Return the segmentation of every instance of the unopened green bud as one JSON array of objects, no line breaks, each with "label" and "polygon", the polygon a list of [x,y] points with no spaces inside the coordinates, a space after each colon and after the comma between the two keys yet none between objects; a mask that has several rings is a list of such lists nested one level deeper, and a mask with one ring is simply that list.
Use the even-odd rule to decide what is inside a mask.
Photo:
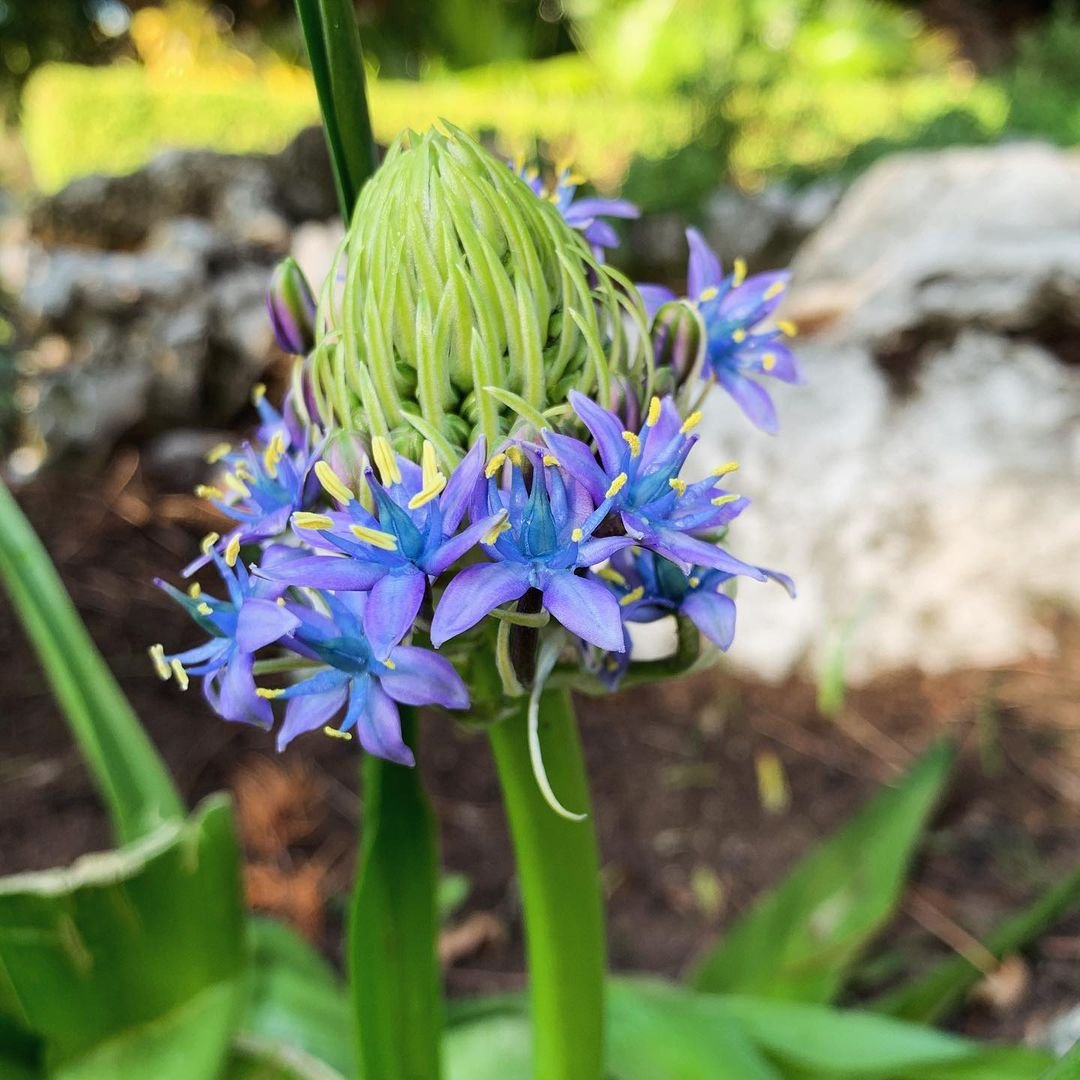
[{"label": "unopened green bud", "polygon": [[680,300],[665,304],[657,312],[652,323],[651,334],[657,372],[670,372],[675,390],[684,385],[701,360],[706,342],[705,328],[700,314],[692,304]]},{"label": "unopened green bud", "polygon": [[522,416],[534,426],[549,426],[550,409],[565,414],[567,390],[575,388],[605,403],[611,398],[613,377],[625,374],[640,384],[651,383],[651,352],[644,308],[636,290],[614,271],[596,261],[586,241],[564,221],[555,205],[538,197],[513,171],[456,128],[400,137],[361,194],[321,304],[320,335],[314,354],[315,387],[321,413],[341,427],[387,436],[403,447],[418,433],[446,456],[456,457],[481,433],[496,447]]},{"label": "unopened green bud", "polygon": [[314,346],[316,304],[310,287],[300,267],[292,257],[287,257],[275,267],[267,294],[267,303],[272,325],[277,341],[284,351],[301,355],[305,354]]}]

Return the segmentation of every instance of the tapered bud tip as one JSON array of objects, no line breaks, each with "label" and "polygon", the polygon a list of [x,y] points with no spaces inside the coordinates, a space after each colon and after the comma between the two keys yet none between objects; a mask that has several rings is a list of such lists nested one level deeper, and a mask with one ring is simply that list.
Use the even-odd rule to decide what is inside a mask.
[{"label": "tapered bud tip", "polygon": [[287,257],[278,264],[273,273],[267,295],[267,305],[276,340],[284,351],[299,355],[306,355],[315,345],[315,331],[316,301],[309,284],[297,262],[291,257]]},{"label": "tapered bud tip", "polygon": [[620,374],[612,377],[611,381],[610,404],[610,410],[615,413],[622,423],[624,427],[636,432],[642,425],[642,409],[638,391],[633,380],[629,376]]},{"label": "tapered bud tip", "polygon": [[706,342],[705,329],[700,315],[692,305],[680,300],[665,304],[657,311],[652,324],[651,334],[657,369],[667,369],[673,373],[677,387],[683,385],[690,376],[702,356]]}]

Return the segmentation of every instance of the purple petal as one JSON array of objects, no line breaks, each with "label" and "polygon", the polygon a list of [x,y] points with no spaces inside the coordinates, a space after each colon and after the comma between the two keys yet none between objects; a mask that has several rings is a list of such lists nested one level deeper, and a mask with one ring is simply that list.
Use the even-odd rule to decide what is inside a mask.
[{"label": "purple petal", "polygon": [[630,201],[595,197],[588,197],[575,200],[565,218],[569,223],[571,213],[580,219],[602,217],[607,217],[632,220],[640,217],[640,209]]},{"label": "purple petal", "polygon": [[778,430],[778,420],[772,400],[764,389],[751,379],[739,373],[721,369],[716,374],[718,381],[730,395],[750,421],[759,429],[769,434],[776,434]]},{"label": "purple petal", "polygon": [[781,585],[792,599],[796,599],[797,593],[796,586],[793,579],[789,575],[763,567],[758,568],[764,573],[767,578]]},{"label": "purple petal", "polygon": [[[790,271],[773,271],[754,275],[725,295],[718,304],[717,312],[727,322],[751,325],[764,319],[778,307],[783,297],[790,275]],[[772,289],[774,295],[766,296]]]},{"label": "purple petal", "polygon": [[716,545],[670,528],[652,526],[633,515],[623,515],[628,528],[641,533],[641,545],[679,564],[687,572],[692,565],[699,565],[721,570],[727,573],[744,575],[760,581],[766,580],[765,574],[758,568],[742,561]]},{"label": "purple petal", "polygon": [[396,704],[374,679],[366,677],[354,682],[346,726],[356,725],[358,737],[362,747],[371,754],[402,765],[412,767],[415,763],[414,755],[402,738],[399,712]]},{"label": "purple petal", "polygon": [[487,563],[469,566],[456,575],[446,587],[433,619],[430,635],[432,643],[437,647],[473,626],[498,605],[520,598],[529,587],[528,567],[522,564]]},{"label": "purple petal", "polygon": [[252,670],[253,662],[249,654],[237,653],[221,670],[215,680],[216,698],[212,703],[219,714],[225,720],[252,724],[267,730],[272,724],[273,718],[270,702],[257,696]]},{"label": "purple petal", "polygon": [[327,724],[340,709],[345,702],[350,680],[347,674],[334,670],[322,672],[301,683],[295,684],[286,690],[285,695],[288,699],[284,721],[277,735],[277,748],[280,753],[297,736]]},{"label": "purple petal", "polygon": [[681,613],[691,619],[701,632],[721,649],[726,651],[731,644],[735,633],[736,605],[730,597],[721,593],[712,593],[702,590],[689,592],[681,606]]},{"label": "purple petal", "polygon": [[579,566],[594,566],[605,561],[617,552],[636,543],[632,537],[626,536],[616,536],[588,540],[580,545],[578,562]]},{"label": "purple petal", "polygon": [[279,640],[300,625],[300,620],[284,607],[271,600],[254,598],[249,598],[242,606],[238,616],[235,638],[238,648],[245,653],[252,653]]},{"label": "purple petal", "polygon": [[697,229],[687,228],[686,235],[690,251],[688,267],[687,295],[696,301],[706,289],[720,287],[723,277],[720,260]]},{"label": "purple petal", "polygon": [[297,586],[340,591],[367,591],[387,572],[385,567],[354,558],[329,556],[306,556],[279,566],[259,568],[255,571],[258,576]]},{"label": "purple petal", "polygon": [[469,704],[468,690],[453,666],[447,659],[428,650],[412,646],[399,646],[390,656],[395,667],[380,676],[381,684],[393,699],[404,704],[417,705],[441,705],[447,708],[466,709]]},{"label": "purple petal", "polygon": [[644,303],[647,315],[650,319],[654,317],[661,307],[677,299],[676,292],[666,287],[654,284],[643,283],[635,285]]},{"label": "purple petal", "polygon": [[421,563],[425,572],[433,576],[441,574],[476,546],[485,535],[490,532],[502,515],[497,513],[481,519],[441,545]]},{"label": "purple petal", "polygon": [[424,597],[426,577],[420,570],[409,573],[386,575],[376,583],[369,594],[364,615],[364,629],[374,655],[379,659],[384,659],[412,627]]},{"label": "purple petal", "polygon": [[622,437],[623,428],[618,418],[583,394],[572,389],[569,393],[570,404],[593,436],[598,448],[604,469],[612,476],[618,471],[627,445]]},{"label": "purple petal", "polygon": [[548,430],[543,433],[543,438],[565,470],[587,490],[594,500],[598,501],[603,498],[609,484],[609,480],[589,447],[577,439]]},{"label": "purple petal", "polygon": [[[755,371],[789,384],[798,385],[806,381],[794,352],[786,345],[778,341],[766,342],[759,344],[751,338],[747,345],[739,350],[738,357],[740,361],[751,361],[754,365]],[[770,354],[772,358],[770,365],[766,369],[763,358]]]},{"label": "purple petal", "polygon": [[486,456],[486,441],[481,437],[452,472],[440,497],[440,507],[443,517],[443,526],[444,534],[454,533],[472,500],[484,468]]},{"label": "purple petal", "polygon": [[553,572],[543,590],[544,605],[552,617],[577,636],[607,651],[622,652],[625,646],[620,607],[613,593],[603,584],[577,575],[570,571]]}]

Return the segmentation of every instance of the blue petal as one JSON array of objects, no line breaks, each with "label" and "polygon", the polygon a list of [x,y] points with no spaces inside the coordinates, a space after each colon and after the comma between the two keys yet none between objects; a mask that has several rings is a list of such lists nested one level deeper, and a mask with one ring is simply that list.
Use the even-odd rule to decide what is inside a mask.
[{"label": "blue petal", "polygon": [[377,659],[384,659],[411,629],[423,600],[426,584],[426,576],[419,570],[410,573],[392,574],[383,577],[369,592],[363,620],[364,630],[373,653]]},{"label": "blue petal", "polygon": [[500,514],[492,514],[478,521],[438,547],[422,561],[422,567],[426,573],[436,576],[442,573],[470,551],[495,525],[500,518]]},{"label": "blue petal", "polygon": [[508,563],[488,563],[469,566],[456,575],[446,587],[433,619],[430,635],[432,643],[437,647],[473,626],[494,608],[522,596],[529,587],[529,569],[527,565]]},{"label": "blue petal", "polygon": [[723,275],[720,260],[697,229],[687,228],[686,235],[690,251],[688,270],[687,294],[690,299],[697,300],[707,288],[719,288],[723,280]]},{"label": "blue petal", "polygon": [[328,556],[306,556],[281,565],[270,567],[259,567],[256,572],[258,576],[296,586],[345,591],[367,591],[386,573],[386,567],[357,558]]},{"label": "blue petal", "polygon": [[591,433],[597,445],[604,468],[609,475],[613,475],[619,471],[626,448],[626,444],[622,437],[623,427],[620,421],[609,411],[576,390],[570,390],[569,401],[577,414]]},{"label": "blue petal", "polygon": [[635,284],[635,286],[643,301],[647,314],[650,319],[656,315],[657,311],[667,303],[674,301],[678,297],[673,290],[663,286],[645,283]]},{"label": "blue petal", "polygon": [[380,675],[382,686],[393,699],[404,704],[417,705],[440,705],[447,708],[464,709],[470,704],[468,690],[453,666],[447,659],[428,650],[412,646],[400,646],[392,652],[391,657],[394,667]]},{"label": "blue petal", "polygon": [[235,638],[238,648],[244,653],[252,653],[279,640],[300,626],[300,620],[285,607],[269,599],[248,598],[239,611]]},{"label": "blue petal", "polygon": [[230,661],[217,673],[207,680],[206,695],[217,712],[223,719],[234,722],[242,722],[268,729],[273,722],[272,709],[268,701],[256,695],[254,678],[252,672],[253,658],[248,654],[236,653]]},{"label": "blue petal", "polygon": [[440,507],[443,517],[443,527],[444,535],[449,535],[455,531],[468,507],[472,501],[483,472],[486,456],[486,441],[481,437],[452,472],[440,497]]},{"label": "blue petal", "polygon": [[604,585],[594,580],[578,576],[570,570],[551,573],[543,589],[544,605],[554,619],[582,639],[607,651],[622,652],[625,648],[621,614],[619,604],[612,592]]},{"label": "blue petal", "polygon": [[597,461],[591,449],[580,440],[548,430],[543,433],[543,438],[564,469],[586,489],[593,499],[598,501],[603,498],[610,481]]},{"label": "blue petal", "polygon": [[722,368],[716,374],[718,381],[730,395],[750,421],[761,430],[769,434],[775,434],[778,430],[778,420],[773,403],[767,392],[749,377]]},{"label": "blue petal", "polygon": [[681,613],[689,617],[703,634],[725,652],[731,644],[735,632],[736,606],[733,600],[725,594],[698,590],[688,593],[681,606]]},{"label": "blue petal", "polygon": [[349,683],[349,678],[342,673],[334,672],[336,685],[320,693],[309,693],[294,697],[288,703],[284,721],[277,735],[277,750],[282,751],[296,736],[321,727],[330,722],[345,702]]},{"label": "blue petal", "polygon": [[370,753],[381,758],[409,767],[416,763],[412,752],[402,739],[399,711],[396,704],[374,679],[366,676],[354,682],[345,728],[355,725],[361,746]]}]

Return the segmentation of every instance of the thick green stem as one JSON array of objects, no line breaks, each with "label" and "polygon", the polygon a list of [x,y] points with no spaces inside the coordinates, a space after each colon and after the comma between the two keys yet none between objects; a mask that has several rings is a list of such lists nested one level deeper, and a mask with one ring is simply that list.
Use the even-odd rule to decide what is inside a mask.
[{"label": "thick green stem", "polygon": [[165,820],[183,818],[184,805],[164,764],[84,626],[45,549],[6,487],[0,482],[0,585],[4,586],[30,640],[109,813],[116,838],[121,843],[136,840],[157,828]]},{"label": "thick green stem", "polygon": [[[605,951],[603,906],[596,836],[592,818],[574,822],[560,816],[545,802],[534,776],[529,753],[527,707],[523,706],[517,713],[491,728],[490,735],[510,825],[523,904],[529,972],[536,1080],[597,1080],[602,1076]],[[541,696],[539,726],[544,765],[556,797],[571,811],[589,813],[589,793],[580,740],[570,697],[566,690],[549,690]]]},{"label": "thick green stem", "polygon": [[[436,1080],[440,1073],[440,1043],[443,1015],[441,979],[436,952],[439,925],[437,907],[438,864],[436,822],[417,771],[367,755],[364,760],[364,810],[360,864],[352,901],[348,931],[348,971],[356,1018],[361,1075],[368,1080]],[[402,707],[402,730],[406,742],[417,752],[417,728],[414,710]]]},{"label": "thick green stem", "polygon": [[295,0],[317,91],[341,209],[346,224],[350,219],[360,188],[373,173],[377,164],[376,149],[367,106],[361,43],[351,0]]}]

